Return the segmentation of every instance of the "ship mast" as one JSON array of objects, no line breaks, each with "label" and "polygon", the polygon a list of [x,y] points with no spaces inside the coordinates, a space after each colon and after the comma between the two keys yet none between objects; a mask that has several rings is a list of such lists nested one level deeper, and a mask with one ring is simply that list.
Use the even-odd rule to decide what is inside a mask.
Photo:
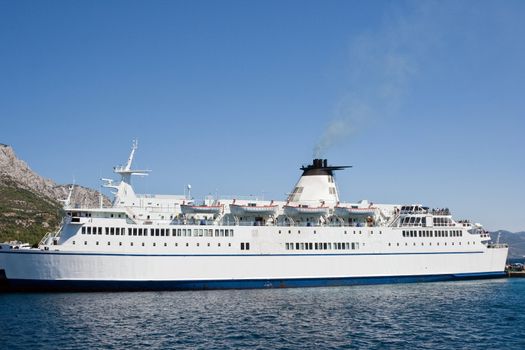
[{"label": "ship mast", "polygon": [[114,173],[121,175],[121,180],[118,184],[114,184],[112,179],[101,179],[105,182],[102,187],[115,189],[117,192],[111,192],[115,195],[114,204],[124,204],[130,201],[133,203],[136,198],[135,193],[131,185],[131,175],[140,176],[146,176],[152,171],[148,170],[144,170],[132,169],[132,165],[135,153],[138,148],[138,141],[135,139],[132,144],[132,148],[126,164],[125,166],[121,165],[113,167]]}]

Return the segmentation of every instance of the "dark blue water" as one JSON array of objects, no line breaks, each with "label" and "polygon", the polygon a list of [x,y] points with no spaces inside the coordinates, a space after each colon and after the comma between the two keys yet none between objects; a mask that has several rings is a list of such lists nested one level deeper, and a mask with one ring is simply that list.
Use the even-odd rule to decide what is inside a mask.
[{"label": "dark blue water", "polygon": [[525,279],[511,279],[370,286],[292,289],[179,292],[62,294],[0,294],[0,349],[89,349],[98,348],[217,349],[233,348],[270,349],[411,348],[434,349],[525,349]]}]

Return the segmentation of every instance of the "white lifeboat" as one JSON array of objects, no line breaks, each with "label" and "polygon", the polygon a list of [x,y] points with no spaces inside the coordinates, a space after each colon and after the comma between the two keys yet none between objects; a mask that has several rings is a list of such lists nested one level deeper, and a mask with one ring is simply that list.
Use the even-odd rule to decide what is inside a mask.
[{"label": "white lifeboat", "polygon": [[218,205],[201,205],[185,204],[181,204],[180,206],[183,214],[217,214],[222,212],[224,207],[222,204]]},{"label": "white lifeboat", "polygon": [[335,213],[337,216],[344,217],[364,217],[373,216],[377,213],[377,208],[373,207],[367,207],[363,208],[355,207],[340,206],[336,206],[335,209]]},{"label": "white lifeboat", "polygon": [[329,208],[325,206],[317,206],[299,205],[295,206],[291,205],[286,205],[283,207],[286,214],[290,216],[305,215],[319,216],[326,215],[328,212]]},{"label": "white lifeboat", "polygon": [[230,204],[230,210],[232,214],[237,215],[249,215],[269,216],[274,214],[277,210],[278,205],[258,205],[250,203],[245,205],[239,204]]}]

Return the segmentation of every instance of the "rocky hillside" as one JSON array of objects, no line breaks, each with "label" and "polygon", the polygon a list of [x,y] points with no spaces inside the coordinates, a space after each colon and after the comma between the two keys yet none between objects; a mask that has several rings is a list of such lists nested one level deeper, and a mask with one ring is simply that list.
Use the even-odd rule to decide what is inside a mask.
[{"label": "rocky hillside", "polygon": [[[31,170],[25,162],[17,158],[12,147],[0,143],[0,242],[12,240],[18,240],[35,244],[48,231],[57,229],[62,215],[61,211],[62,205],[60,201],[67,198],[70,185],[60,185],[49,179],[45,179]],[[71,200],[71,206],[99,206],[99,192],[94,190],[76,185],[74,189]],[[104,197],[104,205],[110,205],[110,201]]]}]

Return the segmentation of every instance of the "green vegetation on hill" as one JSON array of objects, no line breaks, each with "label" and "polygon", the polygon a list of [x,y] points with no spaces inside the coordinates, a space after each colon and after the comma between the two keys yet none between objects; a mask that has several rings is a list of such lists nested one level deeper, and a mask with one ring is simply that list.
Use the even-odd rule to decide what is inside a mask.
[{"label": "green vegetation on hill", "polygon": [[0,180],[0,242],[16,240],[36,245],[47,232],[56,230],[60,224],[62,213],[60,204],[48,198],[40,196],[28,190],[21,188],[12,180],[7,177],[2,177]]}]

